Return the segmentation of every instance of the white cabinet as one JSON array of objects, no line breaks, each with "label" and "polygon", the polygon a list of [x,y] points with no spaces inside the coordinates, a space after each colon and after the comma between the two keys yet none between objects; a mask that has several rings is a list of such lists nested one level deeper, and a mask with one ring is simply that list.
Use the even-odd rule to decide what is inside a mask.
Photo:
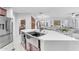
[{"label": "white cabinet", "polygon": [[39,48],[31,44],[30,43],[30,47],[31,51],[39,51]]},{"label": "white cabinet", "polygon": [[28,42],[27,42],[26,46],[26,50],[29,51],[39,51],[39,48]]},{"label": "white cabinet", "polygon": [[27,39],[29,38],[26,38],[26,50],[29,51],[39,51],[40,50],[39,45],[40,41],[39,43],[38,39],[31,37],[32,38]]},{"label": "white cabinet", "polygon": [[30,51],[31,47],[30,49],[30,43],[28,42],[26,42],[26,48],[24,48],[28,51]]}]

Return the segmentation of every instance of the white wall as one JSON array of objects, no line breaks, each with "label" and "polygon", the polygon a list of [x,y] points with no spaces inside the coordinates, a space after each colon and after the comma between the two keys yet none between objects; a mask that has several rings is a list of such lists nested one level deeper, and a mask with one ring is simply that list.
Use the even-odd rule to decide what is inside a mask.
[{"label": "white wall", "polygon": [[20,20],[21,20],[25,19],[26,23],[26,29],[32,28],[31,27],[31,15],[27,14],[26,14],[18,13],[20,14],[16,14],[15,19],[16,17],[16,22],[17,20],[19,25],[20,24]]},{"label": "white wall", "polygon": [[[15,17],[15,24],[16,36],[16,40],[14,41],[16,41],[15,45],[17,45],[20,43],[21,43],[21,38],[19,34],[19,32],[20,20],[25,19],[26,21],[26,29],[31,28],[30,23],[30,15],[24,14],[17,14],[16,12]],[[16,50],[17,49],[19,48],[16,46]]]}]

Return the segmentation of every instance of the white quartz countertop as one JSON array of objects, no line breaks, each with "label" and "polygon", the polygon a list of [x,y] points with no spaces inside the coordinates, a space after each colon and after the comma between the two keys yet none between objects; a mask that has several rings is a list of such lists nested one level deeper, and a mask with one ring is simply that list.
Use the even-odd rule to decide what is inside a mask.
[{"label": "white quartz countertop", "polygon": [[[39,37],[36,37],[40,40],[78,40],[72,37],[70,37],[61,33],[57,32],[52,30],[53,31],[49,30],[46,30],[47,33],[46,34]],[[37,31],[33,29],[34,30],[28,30],[30,29],[26,30],[22,30],[22,32],[26,32],[33,31]]]},{"label": "white quartz countertop", "polygon": [[38,37],[39,39],[44,40],[78,40],[72,37],[70,37],[61,33],[54,31],[47,31],[49,32],[45,35]]},{"label": "white quartz countertop", "polygon": [[29,32],[36,31],[40,31],[37,29],[25,29],[20,31],[25,32]]}]

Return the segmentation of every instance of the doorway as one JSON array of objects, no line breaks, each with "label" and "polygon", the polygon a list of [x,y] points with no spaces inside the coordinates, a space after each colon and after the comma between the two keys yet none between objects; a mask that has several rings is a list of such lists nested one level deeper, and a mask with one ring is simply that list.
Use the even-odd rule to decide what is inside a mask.
[{"label": "doorway", "polygon": [[21,30],[25,29],[25,20],[20,20],[20,23],[19,32],[19,34]]}]

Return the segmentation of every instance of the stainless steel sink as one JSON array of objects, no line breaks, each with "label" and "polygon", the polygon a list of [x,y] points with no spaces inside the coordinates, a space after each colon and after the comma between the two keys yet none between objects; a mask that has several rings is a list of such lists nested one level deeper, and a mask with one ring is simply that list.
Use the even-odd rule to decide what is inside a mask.
[{"label": "stainless steel sink", "polygon": [[29,32],[27,33],[33,36],[38,37],[46,34],[38,32],[37,32],[33,31],[35,32]]}]

